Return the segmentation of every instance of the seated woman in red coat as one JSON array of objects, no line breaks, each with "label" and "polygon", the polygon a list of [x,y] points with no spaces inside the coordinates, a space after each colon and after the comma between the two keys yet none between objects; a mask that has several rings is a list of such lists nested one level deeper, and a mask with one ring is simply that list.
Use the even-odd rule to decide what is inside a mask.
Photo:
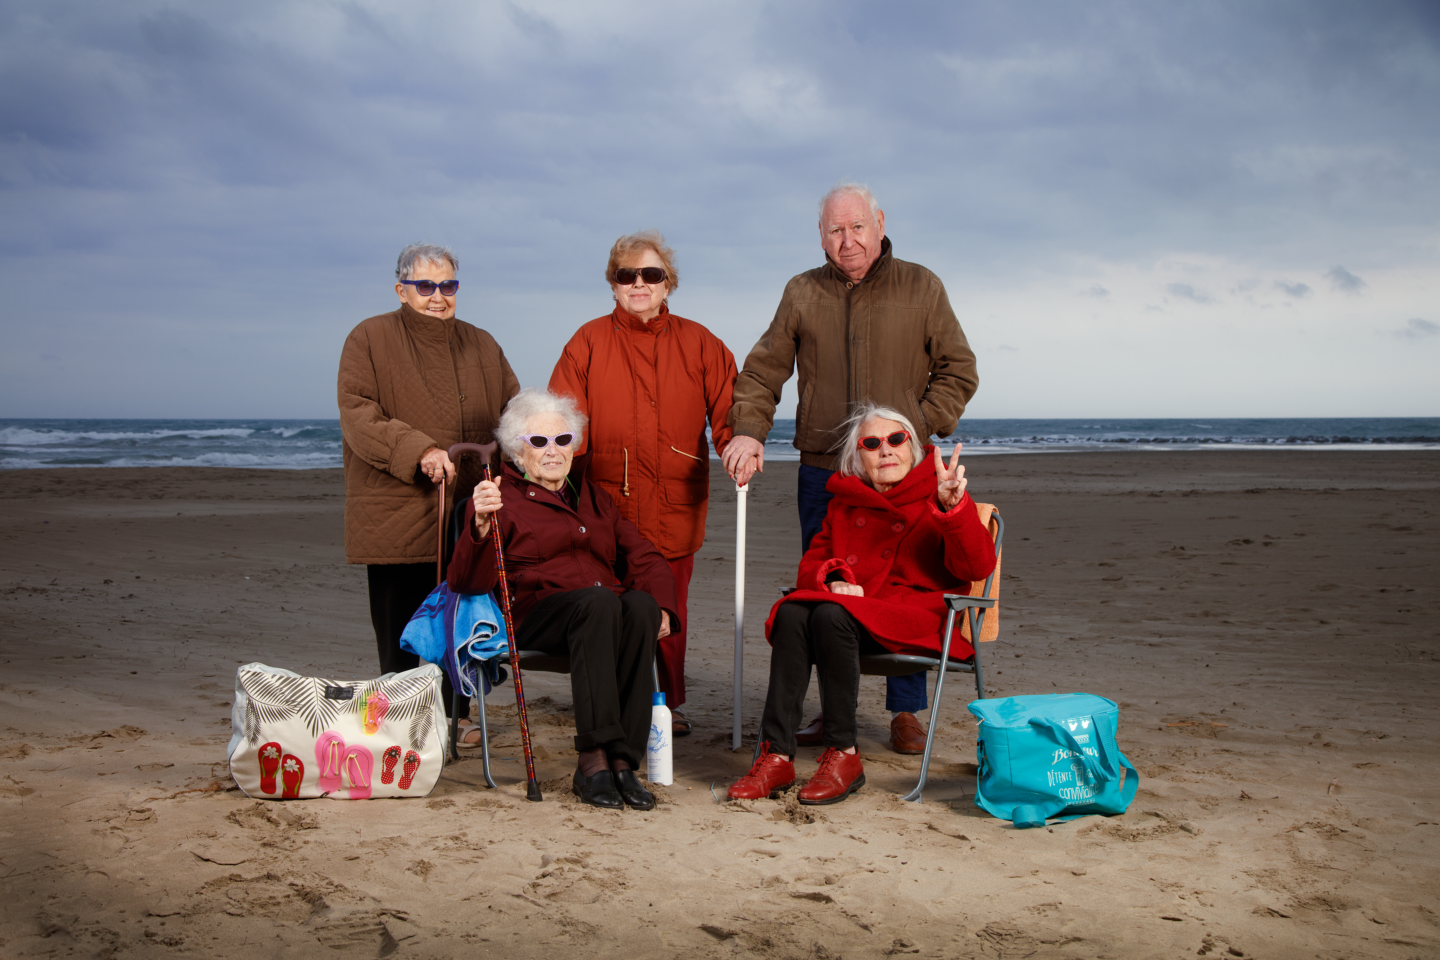
[{"label": "seated woman in red coat", "polygon": [[[865,783],[861,756],[855,747],[860,656],[888,652],[939,656],[945,613],[944,592],[964,592],[970,582],[986,578],[996,563],[993,543],[968,495],[957,444],[948,468],[937,449],[922,446],[909,419],[891,408],[866,403],[849,421],[838,473],[826,485],[833,496],[823,526],[800,563],[796,589],[776,604],[765,627],[772,647],[769,687],[761,725],[761,753],[749,772],[729,789],[730,798],[751,799],[770,796],[795,782],[793,755],[812,663],[817,666],[822,702],[824,750],[816,773],[797,794],[801,804],[824,804],[842,801]],[[971,652],[963,639],[953,638],[950,656],[963,658]]]},{"label": "seated woman in red coat", "polygon": [[448,584],[456,592],[485,593],[497,586],[493,517],[498,510],[518,647],[569,657],[579,759],[573,788],[582,801],[599,807],[652,809],[655,799],[634,774],[645,752],[652,708],[654,656],[658,639],[668,634],[677,608],[674,579],[666,559],[620,513],[611,497],[585,478],[585,458],[571,464],[586,421],[572,399],[529,388],[510,399],[495,434],[508,458],[499,481],[479,483],[464,512],[466,535],[459,538],[448,571]]}]

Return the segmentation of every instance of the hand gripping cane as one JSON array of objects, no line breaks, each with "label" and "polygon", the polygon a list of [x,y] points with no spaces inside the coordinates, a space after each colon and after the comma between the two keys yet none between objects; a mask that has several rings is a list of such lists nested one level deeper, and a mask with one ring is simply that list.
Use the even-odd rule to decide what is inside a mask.
[{"label": "hand gripping cane", "polygon": [[[535,770],[519,661],[517,642],[512,613],[512,606],[503,553],[498,510],[492,517],[491,531],[495,551],[502,611],[507,634],[511,670],[513,677],[527,779],[527,800],[537,802],[543,799]],[[467,452],[476,454],[481,458],[485,480],[492,480],[492,461],[498,445],[493,442],[488,444],[457,443],[448,449],[452,462]]]}]

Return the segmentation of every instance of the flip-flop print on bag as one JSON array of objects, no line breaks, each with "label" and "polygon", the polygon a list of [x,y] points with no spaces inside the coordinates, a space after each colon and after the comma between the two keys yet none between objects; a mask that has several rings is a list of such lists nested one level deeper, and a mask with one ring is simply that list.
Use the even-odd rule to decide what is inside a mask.
[{"label": "flip-flop print on bag", "polygon": [[431,665],[367,681],[339,681],[301,676],[290,671],[255,663],[240,667],[237,676],[229,754],[232,777],[248,796],[266,799],[424,797],[431,792],[443,768],[449,733],[440,692],[440,669]]}]

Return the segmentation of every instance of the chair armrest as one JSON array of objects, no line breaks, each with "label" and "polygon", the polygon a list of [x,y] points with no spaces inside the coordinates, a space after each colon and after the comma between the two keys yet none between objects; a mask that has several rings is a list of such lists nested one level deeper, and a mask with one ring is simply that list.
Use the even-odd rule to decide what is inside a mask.
[{"label": "chair armrest", "polygon": [[968,608],[992,608],[996,606],[998,599],[992,598],[945,594],[944,599],[946,604],[950,609],[958,611]]}]

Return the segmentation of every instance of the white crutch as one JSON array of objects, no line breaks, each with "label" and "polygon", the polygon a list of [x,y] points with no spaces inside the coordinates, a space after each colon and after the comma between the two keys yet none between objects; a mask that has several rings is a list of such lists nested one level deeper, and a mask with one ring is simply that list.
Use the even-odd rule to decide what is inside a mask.
[{"label": "white crutch", "polygon": [[747,523],[746,500],[748,485],[736,484],[737,495],[735,569],[735,621],[733,716],[732,750],[739,750],[741,744],[743,665],[745,566],[746,560],[746,527]]}]

